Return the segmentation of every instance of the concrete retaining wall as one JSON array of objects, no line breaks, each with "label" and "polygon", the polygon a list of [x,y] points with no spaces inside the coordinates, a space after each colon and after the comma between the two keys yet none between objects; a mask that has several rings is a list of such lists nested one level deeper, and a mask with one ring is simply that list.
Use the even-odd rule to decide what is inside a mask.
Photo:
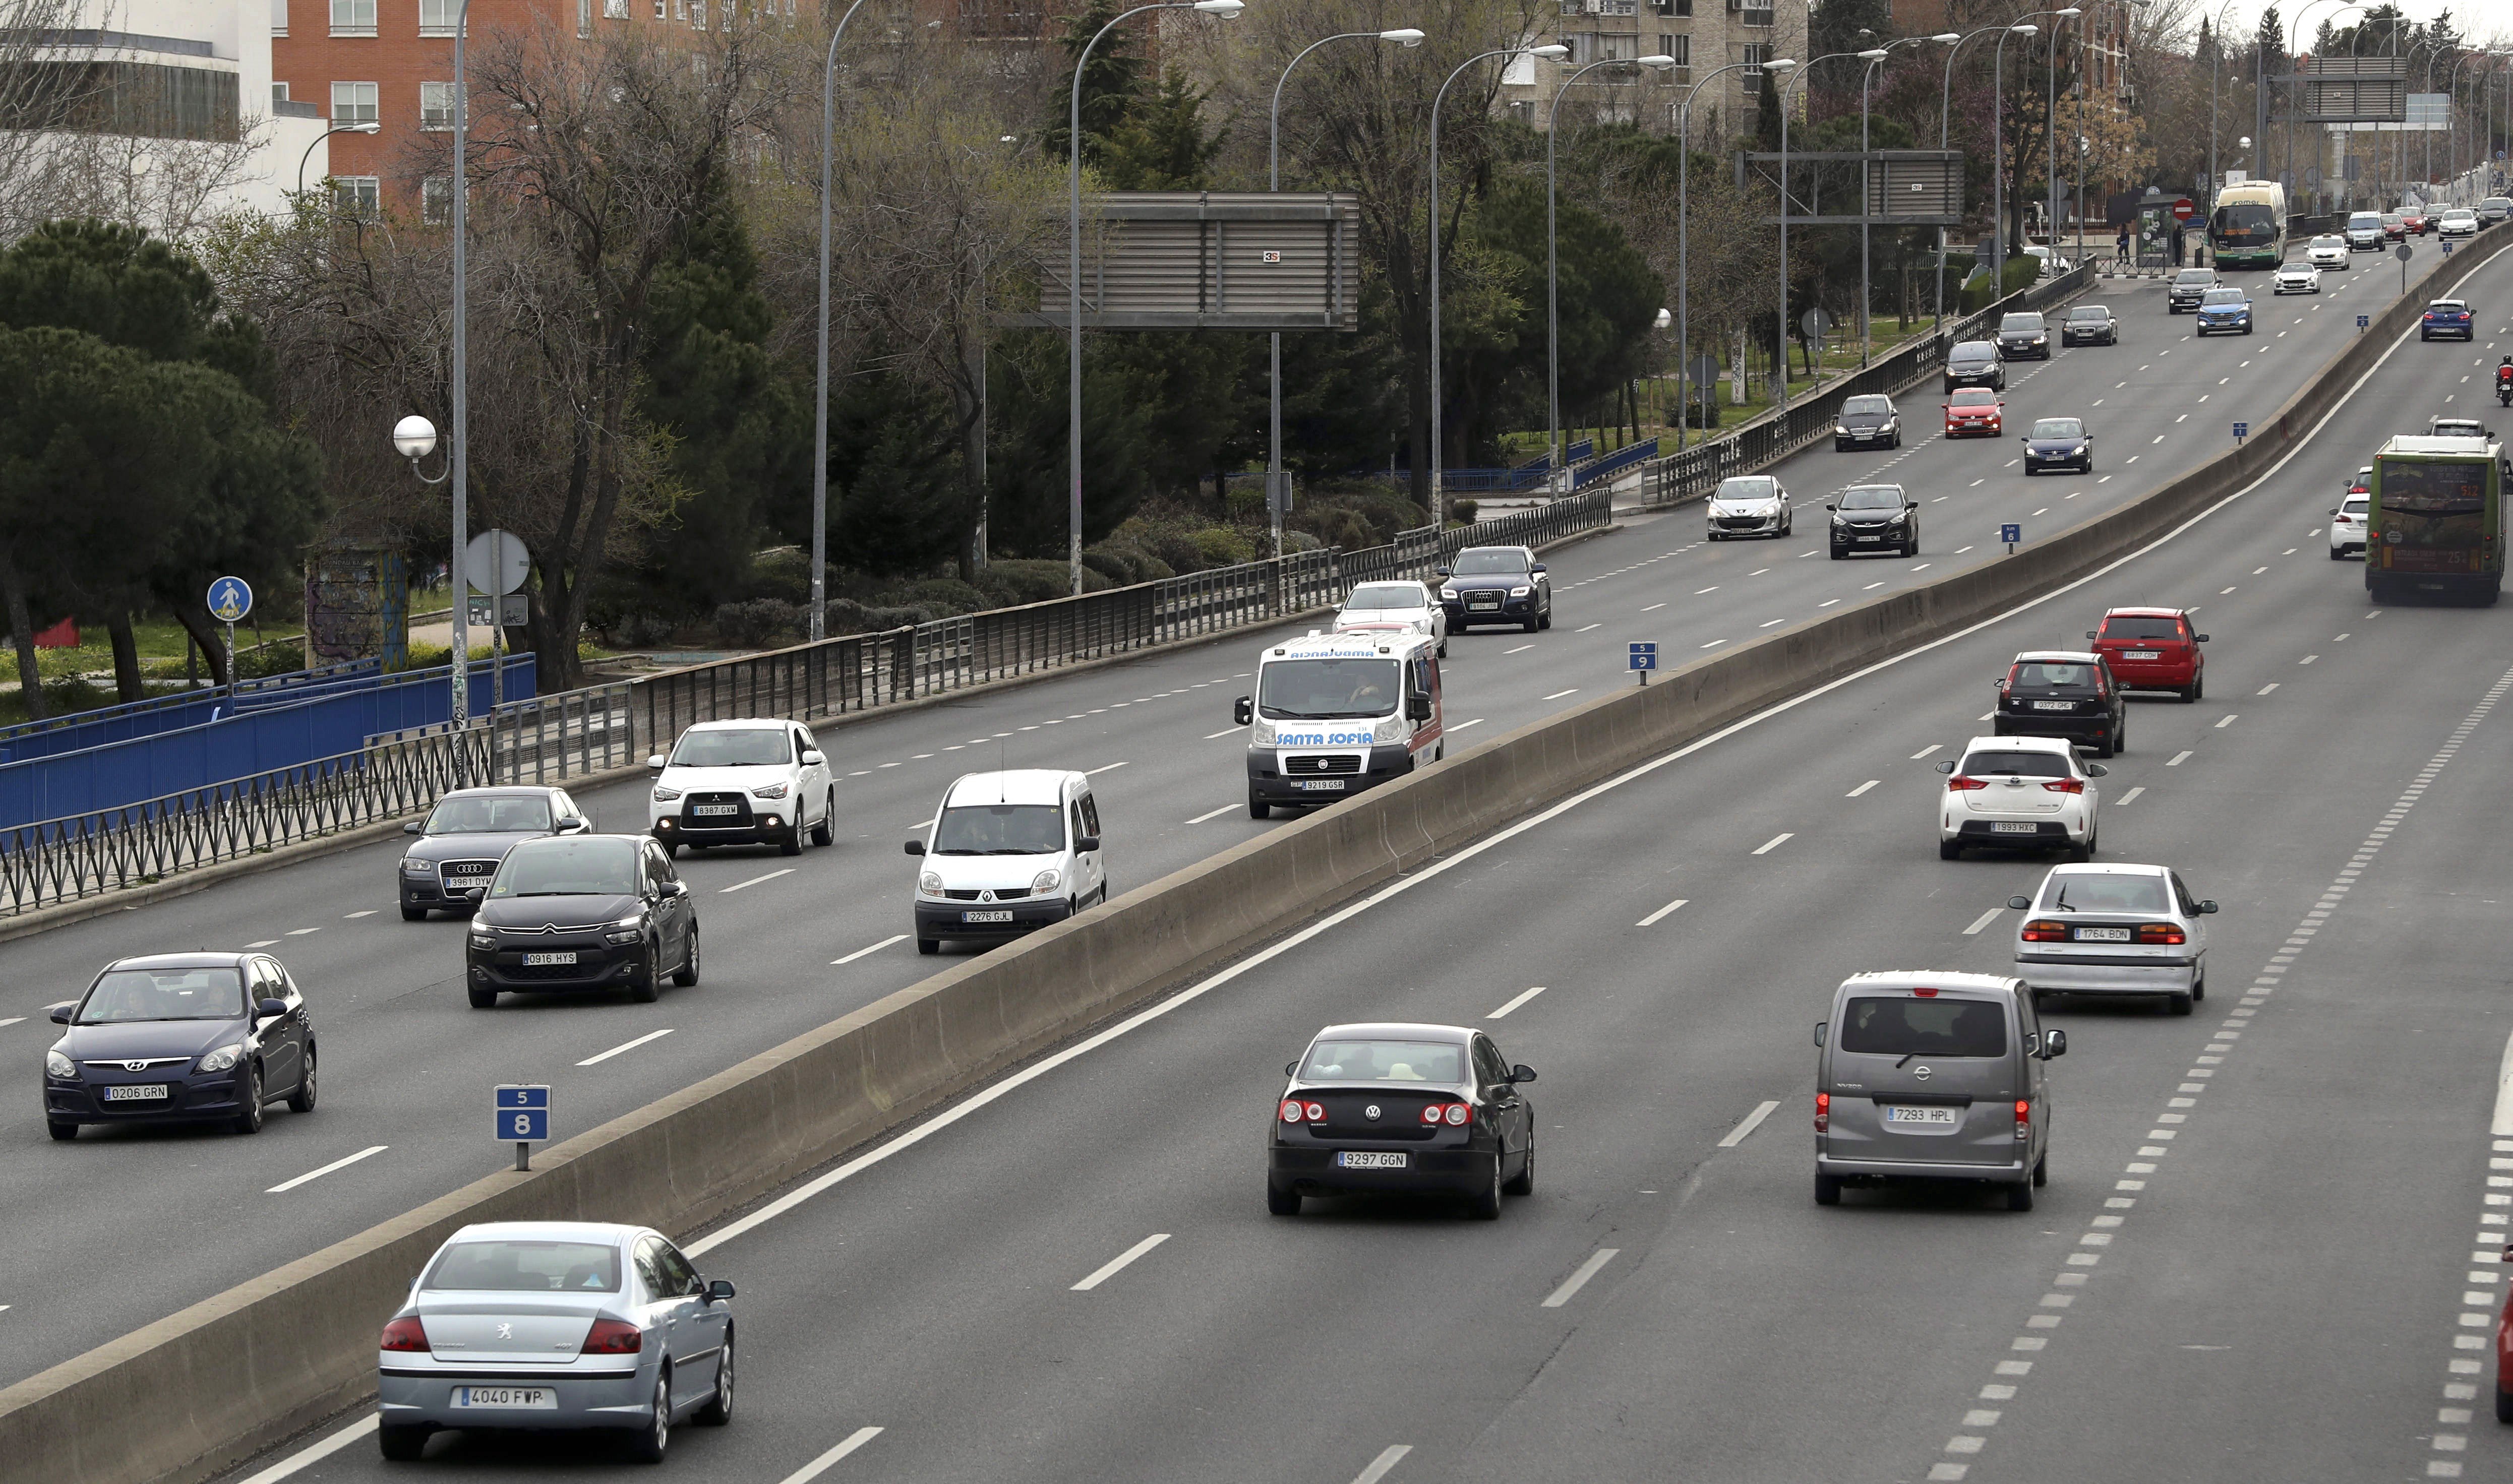
[{"label": "concrete retaining wall", "polygon": [[[205,1477],[373,1393],[376,1334],[435,1244],[468,1221],[602,1218],[685,1232],[738,1209],[956,1093],[1437,853],[1772,704],[1977,621],[2118,559],[2251,481],[2294,446],[2421,311],[2395,305],[2243,446],[2131,504],[2004,559],[1675,670],[1647,687],[1613,692],[1138,888],[1107,906],[937,975],[540,1154],[532,1173],[502,1172],[0,1391],[0,1457],[10,1477],[101,1484],[171,1484]],[[2503,241],[2475,248],[2435,277],[2437,293],[2502,250]]]}]

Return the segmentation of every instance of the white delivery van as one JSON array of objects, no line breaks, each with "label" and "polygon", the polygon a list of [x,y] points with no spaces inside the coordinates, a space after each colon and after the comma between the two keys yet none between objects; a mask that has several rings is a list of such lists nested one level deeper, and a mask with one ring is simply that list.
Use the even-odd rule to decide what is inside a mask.
[{"label": "white delivery van", "polygon": [[1107,898],[1107,882],[1096,801],[1088,777],[1076,770],[1024,769],[962,775],[947,790],[923,837],[905,841],[906,854],[922,858],[912,908],[919,953],[936,954],[943,940],[1005,941],[1066,918]]},{"label": "white delivery van", "polygon": [[1267,647],[1260,656],[1255,695],[1237,698],[1234,720],[1250,728],[1247,758],[1250,816],[1265,819],[1275,804],[1320,805],[1398,777],[1444,756],[1440,663],[1431,635],[1394,633],[1312,634]]}]

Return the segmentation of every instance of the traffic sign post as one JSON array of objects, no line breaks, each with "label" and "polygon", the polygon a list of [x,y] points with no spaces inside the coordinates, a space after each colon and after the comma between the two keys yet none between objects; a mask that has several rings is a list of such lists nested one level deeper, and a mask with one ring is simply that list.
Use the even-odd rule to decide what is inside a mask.
[{"label": "traffic sign post", "polygon": [[1656,669],[1656,646],[1655,643],[1634,642],[1629,644],[1628,668],[1637,675],[1639,684],[1647,685],[1649,673]]},{"label": "traffic sign post", "polygon": [[[499,527],[475,535],[466,545],[464,559],[466,587],[501,600],[519,590],[530,575],[529,552],[521,538]],[[506,624],[482,616],[471,616],[472,623],[487,623],[492,631],[493,708],[502,705],[502,681]],[[459,681],[467,690],[467,677]],[[469,615],[479,615],[476,607],[468,610]],[[502,620],[502,610],[496,617]]]},{"label": "traffic sign post", "polygon": [[2006,544],[2009,554],[2013,555],[2015,545],[2023,539],[2020,523],[2006,523],[2001,525],[1999,539]]},{"label": "traffic sign post", "polygon": [[512,1142],[515,1147],[515,1170],[529,1172],[531,1144],[550,1140],[550,1088],[545,1084],[505,1084],[496,1087],[495,1135],[500,1142]]},{"label": "traffic sign post", "polygon": [[2232,433],[2239,446],[2247,439],[2249,429],[2247,421],[2237,420],[2232,423]]},{"label": "traffic sign post", "polygon": [[2196,210],[2194,203],[2186,196],[2175,200],[2170,209],[2171,213],[2177,222],[2187,223],[2195,215]]},{"label": "traffic sign post", "polygon": [[2395,255],[2401,264],[2402,282],[2401,293],[2405,296],[2409,288],[2408,264],[2413,256],[2412,247],[2404,241],[2395,248]]},{"label": "traffic sign post", "polygon": [[223,622],[225,633],[225,656],[231,710],[236,692],[234,630],[236,623],[246,618],[253,607],[254,598],[249,584],[239,577],[225,574],[214,580],[207,591],[206,605],[212,616]]},{"label": "traffic sign post", "polygon": [[[1705,354],[1695,357],[1687,368],[1691,386],[1697,390],[1706,439],[1715,390],[1722,369],[1715,357]],[[1679,450],[1685,446],[1686,438],[1685,426],[1691,422],[1688,406],[1687,414],[1679,417]]]},{"label": "traffic sign post", "polygon": [[2370,324],[2370,315],[2361,313],[2356,316],[2355,322],[2357,330],[2361,332],[2368,329]]}]

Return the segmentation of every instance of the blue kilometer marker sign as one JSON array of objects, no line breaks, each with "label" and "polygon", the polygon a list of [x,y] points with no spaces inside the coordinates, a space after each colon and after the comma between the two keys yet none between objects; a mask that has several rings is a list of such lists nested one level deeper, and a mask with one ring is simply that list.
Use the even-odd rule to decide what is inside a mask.
[{"label": "blue kilometer marker sign", "polygon": [[550,1088],[546,1085],[501,1085],[496,1088],[495,1137],[501,1142],[545,1142],[549,1141]]},{"label": "blue kilometer marker sign", "polygon": [[2023,539],[2020,523],[2001,524],[1999,539],[2013,549],[2014,545]]},{"label": "blue kilometer marker sign", "polygon": [[2249,429],[2248,421],[2237,421],[2232,422],[2232,434],[2239,444],[2248,437]]},{"label": "blue kilometer marker sign", "polygon": [[1638,683],[1643,685],[1647,685],[1649,674],[1656,668],[1656,644],[1648,642],[1633,642],[1629,644],[1628,669],[1636,674]]}]

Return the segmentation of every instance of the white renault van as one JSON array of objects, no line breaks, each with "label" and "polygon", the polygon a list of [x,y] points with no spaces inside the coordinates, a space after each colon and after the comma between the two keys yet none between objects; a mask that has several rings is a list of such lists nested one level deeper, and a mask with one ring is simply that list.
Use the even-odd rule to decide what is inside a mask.
[{"label": "white renault van", "polygon": [[1275,804],[1321,805],[1439,761],[1444,752],[1439,657],[1432,635],[1396,633],[1312,634],[1269,647],[1260,655],[1256,695],[1237,698],[1233,716],[1238,724],[1250,727],[1247,760],[1250,817],[1266,818]]},{"label": "white renault van", "polygon": [[1005,941],[1065,918],[1107,898],[1107,884],[1096,801],[1087,777],[1078,771],[1024,769],[963,775],[949,786],[924,837],[907,840],[904,852],[923,859],[914,893],[914,930],[920,954],[937,954],[942,940]]}]

